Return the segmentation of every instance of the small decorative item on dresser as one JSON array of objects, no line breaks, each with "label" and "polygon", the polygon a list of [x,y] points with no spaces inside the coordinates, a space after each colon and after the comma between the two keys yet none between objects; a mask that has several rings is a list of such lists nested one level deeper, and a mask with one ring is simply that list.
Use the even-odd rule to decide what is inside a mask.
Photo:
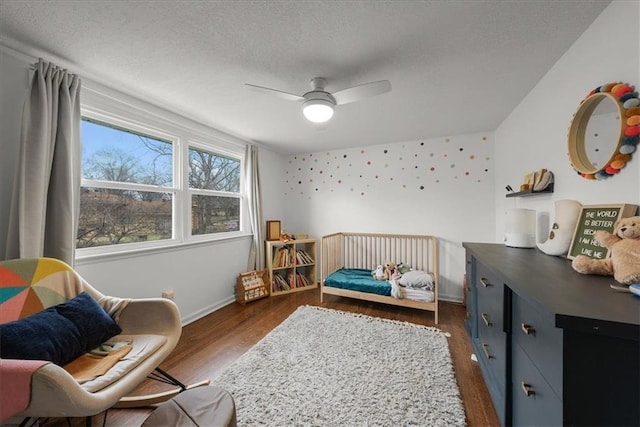
[{"label": "small decorative item on dresser", "polygon": [[279,240],[281,233],[281,222],[278,220],[268,220],[266,223],[266,240],[271,241]]},{"label": "small decorative item on dresser", "polygon": [[249,271],[251,272],[241,273],[238,277],[236,287],[236,301],[242,304],[258,299],[269,296],[269,290],[266,284],[269,280],[269,275],[268,270],[264,269],[265,270]]}]

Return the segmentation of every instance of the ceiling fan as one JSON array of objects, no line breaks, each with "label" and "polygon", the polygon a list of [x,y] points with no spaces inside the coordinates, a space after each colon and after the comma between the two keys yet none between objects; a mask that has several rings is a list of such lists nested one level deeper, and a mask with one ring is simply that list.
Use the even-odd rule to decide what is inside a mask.
[{"label": "ceiling fan", "polygon": [[346,104],[382,94],[391,90],[391,83],[387,80],[383,80],[364,84],[348,88],[332,93],[325,90],[327,82],[325,78],[319,77],[314,77],[310,82],[312,90],[305,93],[302,96],[278,90],[246,83],[245,86],[257,91],[274,94],[282,98],[294,101],[303,102],[303,113],[308,120],[315,123],[322,123],[328,121],[333,115],[335,106]]}]

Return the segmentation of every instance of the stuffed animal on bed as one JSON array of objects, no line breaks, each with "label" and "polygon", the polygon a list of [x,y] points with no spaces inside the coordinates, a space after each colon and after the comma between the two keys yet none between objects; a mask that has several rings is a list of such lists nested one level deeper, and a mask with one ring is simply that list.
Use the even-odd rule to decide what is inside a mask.
[{"label": "stuffed animal on bed", "polygon": [[391,262],[386,262],[384,268],[384,276],[386,277],[385,281],[391,279],[392,275],[397,271],[397,267],[395,263]]},{"label": "stuffed animal on bed", "polygon": [[384,275],[384,270],[382,265],[378,265],[374,271],[372,273],[373,277],[377,280],[387,280]]},{"label": "stuffed animal on bed", "polygon": [[640,282],[640,215],[616,220],[613,234],[603,230],[598,230],[593,237],[598,243],[610,250],[610,256],[605,259],[592,259],[583,255],[579,255],[572,261],[572,267],[578,272],[584,274],[611,275],[615,280],[624,285],[628,285]]}]

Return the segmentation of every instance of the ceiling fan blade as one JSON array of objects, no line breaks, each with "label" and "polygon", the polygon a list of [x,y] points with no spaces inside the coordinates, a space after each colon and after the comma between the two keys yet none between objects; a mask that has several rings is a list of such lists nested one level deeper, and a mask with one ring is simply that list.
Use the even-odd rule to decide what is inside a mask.
[{"label": "ceiling fan blade", "polygon": [[357,101],[366,98],[376,96],[391,90],[391,83],[387,80],[378,81],[364,84],[344,89],[334,93],[332,95],[335,99],[337,105],[340,105]]},{"label": "ceiling fan blade", "polygon": [[263,93],[268,93],[276,95],[284,99],[294,101],[304,101],[305,99],[304,97],[286,92],[274,89],[259,86],[251,84],[245,83],[245,86],[249,87],[252,90]]}]

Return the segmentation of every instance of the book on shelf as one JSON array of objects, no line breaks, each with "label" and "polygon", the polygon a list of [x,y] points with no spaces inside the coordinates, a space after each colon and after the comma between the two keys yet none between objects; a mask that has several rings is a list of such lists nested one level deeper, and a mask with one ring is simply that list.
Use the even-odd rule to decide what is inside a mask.
[{"label": "book on shelf", "polygon": [[289,248],[285,247],[279,247],[274,253],[272,263],[274,267],[280,268],[284,267],[288,267],[292,265],[290,252]]},{"label": "book on shelf", "polygon": [[301,249],[297,249],[296,252],[296,263],[299,264],[312,264],[315,262],[311,256],[305,251]]},{"label": "book on shelf", "polygon": [[273,276],[272,285],[272,290],[276,292],[290,290],[291,288],[289,283],[281,274],[277,273],[276,272]]},{"label": "book on shelf", "polygon": [[310,286],[309,279],[302,274],[300,273],[295,274],[296,275],[290,274],[288,278],[290,282],[288,282],[290,289],[292,289]]}]

